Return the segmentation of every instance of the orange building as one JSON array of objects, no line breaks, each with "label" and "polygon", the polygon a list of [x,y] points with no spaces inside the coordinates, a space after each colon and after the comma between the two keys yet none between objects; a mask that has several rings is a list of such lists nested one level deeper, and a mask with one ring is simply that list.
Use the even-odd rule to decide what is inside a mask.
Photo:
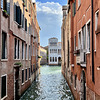
[{"label": "orange building", "polygon": [[[71,84],[68,80],[69,85],[76,100],[100,100],[100,78],[99,80],[100,72],[100,62],[99,51],[100,51],[99,43],[100,23],[100,15],[99,11],[100,7],[100,0],[70,0],[68,1],[69,9],[70,11],[71,9],[71,36],[70,41],[71,45],[70,52],[70,57],[71,73],[71,77],[70,75]],[[65,70],[64,76],[67,77],[65,74],[66,72]],[[64,63],[64,60],[61,62]],[[67,69],[67,66],[63,66],[66,67]]]}]

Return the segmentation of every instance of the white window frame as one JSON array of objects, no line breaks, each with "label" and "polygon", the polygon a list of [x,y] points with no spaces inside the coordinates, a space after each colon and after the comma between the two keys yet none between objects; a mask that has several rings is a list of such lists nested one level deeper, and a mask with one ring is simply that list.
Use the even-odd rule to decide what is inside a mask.
[{"label": "white window frame", "polygon": [[[25,50],[26,60],[28,60],[28,44],[26,44],[25,46]],[[26,46],[27,45],[27,49]]]},{"label": "white window frame", "polygon": [[78,0],[78,8],[79,8],[81,4],[81,0]]},{"label": "white window frame", "polygon": [[[1,75],[1,84],[2,82],[2,77],[6,76],[6,96],[5,96],[2,98],[0,99],[3,100],[7,97],[7,74],[3,74],[5,75]],[[2,87],[2,84],[1,85]],[[1,92],[2,92],[2,91],[1,90]]]},{"label": "white window frame", "polygon": [[[87,39],[88,37],[88,32],[87,25],[92,21],[89,19],[86,24],[86,51],[87,53],[91,53],[90,52],[89,48],[87,44],[88,44],[88,41],[91,41]],[[90,25],[90,34],[91,32],[91,23]]]},{"label": "white window frame", "polygon": [[99,11],[98,9],[95,13],[95,32],[97,29],[98,21],[97,17],[97,13],[99,13]]},{"label": "white window frame", "polygon": [[[78,32],[78,48],[80,51],[81,47],[81,43],[82,41],[79,41],[79,32],[82,38],[82,30],[81,28]],[[79,42],[80,42],[80,46],[79,47]]]},{"label": "white window frame", "polygon": [[23,52],[22,51],[23,54],[22,60],[26,59],[25,58],[25,44],[22,40],[23,48],[22,46]]},{"label": "white window frame", "polygon": [[[96,19],[97,17],[97,13],[99,13],[99,11],[98,9],[95,13],[95,31],[97,31],[98,24],[98,20]],[[95,36],[95,47],[94,51],[96,52],[96,33]],[[96,20],[97,20],[97,21],[96,22]]]}]

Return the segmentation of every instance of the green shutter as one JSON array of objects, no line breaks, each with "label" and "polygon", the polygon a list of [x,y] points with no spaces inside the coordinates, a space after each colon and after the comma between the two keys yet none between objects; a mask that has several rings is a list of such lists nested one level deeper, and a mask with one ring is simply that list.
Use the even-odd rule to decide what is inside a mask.
[{"label": "green shutter", "polygon": [[16,5],[14,3],[14,21],[16,21]]}]

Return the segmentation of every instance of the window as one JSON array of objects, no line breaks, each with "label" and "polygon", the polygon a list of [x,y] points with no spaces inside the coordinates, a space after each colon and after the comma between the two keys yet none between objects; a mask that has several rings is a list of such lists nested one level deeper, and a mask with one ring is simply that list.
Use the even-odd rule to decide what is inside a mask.
[{"label": "window", "polygon": [[14,19],[20,26],[21,24],[21,20],[22,12],[20,8],[21,7],[14,4]]},{"label": "window", "polygon": [[76,89],[76,87],[77,75],[75,75],[75,82],[74,86]]},{"label": "window", "polygon": [[24,13],[22,16],[22,28],[24,28],[24,22],[25,18],[24,17]]},{"label": "window", "polygon": [[26,60],[27,58],[27,43],[26,46],[26,51],[25,49],[26,53],[25,52],[26,55]]},{"label": "window", "polygon": [[61,49],[58,49],[58,54],[61,54]]},{"label": "window", "polygon": [[24,59],[24,42],[22,42],[22,59]]},{"label": "window", "polygon": [[73,83],[73,73],[71,71],[71,83]]},{"label": "window", "polygon": [[51,56],[50,58],[50,62],[52,62]]},{"label": "window", "polygon": [[54,56],[53,58],[53,63],[54,61]]},{"label": "window", "polygon": [[83,26],[82,31],[82,48],[85,49],[86,49],[86,26]]},{"label": "window", "polygon": [[25,31],[27,31],[27,19],[25,17]]},{"label": "window", "polygon": [[74,38],[74,52],[76,49],[76,35]]},{"label": "window", "polygon": [[31,12],[30,5],[29,3],[29,14]]},{"label": "window", "polygon": [[31,34],[31,30],[30,23],[29,24],[29,34]]},{"label": "window", "polygon": [[24,0],[25,4],[26,8],[27,6],[27,0]]},{"label": "window", "polygon": [[25,80],[27,80],[27,69],[25,69],[26,74],[25,75]]},{"label": "window", "polygon": [[10,13],[10,2],[6,0],[1,0],[1,9],[6,10],[9,15]]},{"label": "window", "polygon": [[98,22],[99,15],[99,11],[98,10],[95,14],[95,32],[97,30]]},{"label": "window", "polygon": [[2,59],[7,59],[7,34],[4,32],[2,32]]},{"label": "window", "polygon": [[1,98],[4,98],[7,94],[7,79],[6,75],[4,76],[2,76],[1,79]]},{"label": "window", "polygon": [[91,51],[90,50],[90,21],[87,25],[87,52]]},{"label": "window", "polygon": [[31,60],[31,48],[29,44],[29,60]]},{"label": "window", "polygon": [[75,1],[73,4],[73,16],[75,16],[76,12],[76,0]]},{"label": "window", "polygon": [[55,62],[57,62],[57,57],[55,57]]},{"label": "window", "polygon": [[22,70],[22,83],[24,83],[24,70]]},{"label": "window", "polygon": [[79,8],[81,4],[81,0],[78,0],[78,6]]},{"label": "window", "polygon": [[81,32],[79,32],[78,37],[78,49],[82,48],[81,47]]},{"label": "window", "polygon": [[29,69],[29,79],[30,77],[30,67]]},{"label": "window", "polygon": [[14,51],[15,51],[14,55],[14,59],[19,59],[19,50],[20,52],[19,47],[19,40],[15,38],[15,44]]}]

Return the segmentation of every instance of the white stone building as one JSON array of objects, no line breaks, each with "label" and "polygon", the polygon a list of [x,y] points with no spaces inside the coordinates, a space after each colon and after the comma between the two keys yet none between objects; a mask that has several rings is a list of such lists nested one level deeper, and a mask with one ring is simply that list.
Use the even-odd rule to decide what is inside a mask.
[{"label": "white stone building", "polygon": [[59,43],[57,38],[51,38],[49,39],[48,50],[48,56],[49,60],[48,58],[48,64],[51,65],[57,65],[61,64],[61,43],[60,41]]}]

